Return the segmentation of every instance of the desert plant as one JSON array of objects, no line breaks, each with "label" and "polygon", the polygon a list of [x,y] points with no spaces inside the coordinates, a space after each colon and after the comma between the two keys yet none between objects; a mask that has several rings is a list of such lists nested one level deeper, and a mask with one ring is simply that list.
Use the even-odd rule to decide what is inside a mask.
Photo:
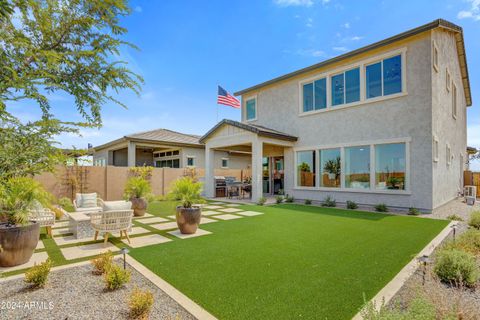
[{"label": "desert plant", "polygon": [[312,200],[308,199],[305,199],[304,204],[307,205],[311,205],[312,204]]},{"label": "desert plant", "polygon": [[42,186],[39,182],[31,178],[23,177],[14,177],[0,183],[0,221],[4,220],[11,225],[23,225],[28,223],[29,211],[31,209],[38,203],[39,203],[45,207],[49,207],[52,197]]},{"label": "desert plant", "polygon": [[374,206],[375,210],[375,211],[380,212],[387,212],[389,211],[387,206],[385,205],[387,204],[381,203]]},{"label": "desert plant", "polygon": [[435,274],[443,281],[453,284],[464,284],[468,286],[474,286],[479,277],[479,272],[476,263],[475,256],[467,252],[456,249],[444,248],[437,253],[434,269]]},{"label": "desert plant", "polygon": [[476,211],[472,212],[468,223],[471,227],[473,227],[477,229],[480,229],[480,211]]},{"label": "desert plant", "polygon": [[130,317],[133,319],[148,319],[148,317],[154,302],[154,298],[152,292],[148,290],[143,291],[137,288],[135,288],[132,292],[129,299]]},{"label": "desert plant", "polygon": [[321,205],[324,207],[336,207],[336,200],[331,197],[332,196],[327,196],[323,201]]},{"label": "desert plant", "polygon": [[143,198],[148,197],[151,193],[151,187],[150,182],[142,177],[130,177],[127,181],[126,186],[125,184],[124,198],[128,200],[132,198]]},{"label": "desert plant", "polygon": [[109,290],[115,290],[121,287],[125,284],[129,282],[131,277],[131,271],[122,269],[119,265],[113,263],[107,270],[107,271],[104,275],[105,285],[106,283],[106,288]]},{"label": "desert plant", "polygon": [[258,205],[263,206],[266,202],[267,199],[264,197],[262,197],[258,199],[257,204]]},{"label": "desert plant", "polygon": [[50,259],[47,259],[47,260],[37,265],[38,264],[36,264],[28,270],[25,274],[25,282],[29,283],[33,287],[37,288],[40,287],[44,287],[48,279],[52,264]]},{"label": "desert plant", "polygon": [[170,190],[168,194],[168,198],[174,201],[180,202],[181,206],[185,208],[191,208],[194,203],[200,203],[204,201],[201,196],[202,188],[202,183],[198,182],[194,182],[191,178],[187,177],[183,177],[176,180],[172,185]]},{"label": "desert plant", "polygon": [[348,200],[346,203],[347,210],[348,209],[357,209],[358,207],[357,203],[353,201]]},{"label": "desert plant", "polygon": [[447,248],[458,249],[472,254],[480,258],[480,231],[475,229],[470,229],[458,236],[456,240],[448,242],[445,246]]},{"label": "desert plant", "polygon": [[143,166],[139,167],[131,167],[128,169],[128,173],[129,177],[139,177],[145,180],[150,181],[152,175],[153,169],[153,167],[149,166]]},{"label": "desert plant", "polygon": [[415,216],[420,215],[420,211],[414,207],[410,207],[408,210],[408,214],[410,215],[414,215]]},{"label": "desert plant", "polygon": [[286,195],[285,200],[285,202],[289,203],[293,203],[295,200],[296,199],[292,196]]},{"label": "desert plant", "polygon": [[463,221],[463,220],[460,216],[456,214],[452,214],[452,215],[447,216],[447,219],[454,221]]},{"label": "desert plant", "polygon": [[63,197],[58,200],[58,205],[60,205],[65,211],[70,212],[74,212],[75,210],[75,209],[72,202],[69,198],[65,197]]},{"label": "desert plant", "polygon": [[361,315],[364,320],[408,320],[412,319],[421,320],[436,320],[436,313],[435,306],[423,296],[419,295],[412,299],[406,308],[397,304],[392,307],[386,307],[384,303],[377,309],[375,303],[368,302],[362,310]]},{"label": "desert plant", "polygon": [[98,257],[94,259],[91,260],[91,264],[92,264],[94,268],[92,271],[93,274],[100,275],[106,273],[113,263],[113,254],[109,249],[108,251],[102,254]]},{"label": "desert plant", "polygon": [[276,203],[279,204],[283,202],[284,198],[283,196],[279,195],[277,195],[275,199],[276,199]]}]

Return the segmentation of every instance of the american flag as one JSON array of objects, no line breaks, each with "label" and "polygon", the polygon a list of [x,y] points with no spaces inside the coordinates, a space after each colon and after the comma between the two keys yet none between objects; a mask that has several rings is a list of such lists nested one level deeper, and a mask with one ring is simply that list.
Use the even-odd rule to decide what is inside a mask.
[{"label": "american flag", "polygon": [[220,104],[233,107],[234,108],[241,108],[240,101],[233,96],[229,94],[226,90],[219,86],[218,87],[218,91],[217,104]]}]

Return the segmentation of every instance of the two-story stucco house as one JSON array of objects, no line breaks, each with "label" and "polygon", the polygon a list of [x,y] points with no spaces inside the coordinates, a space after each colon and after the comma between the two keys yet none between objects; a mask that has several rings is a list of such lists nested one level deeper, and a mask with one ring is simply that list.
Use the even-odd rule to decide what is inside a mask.
[{"label": "two-story stucco house", "polygon": [[242,122],[226,120],[219,123],[199,140],[205,144],[206,194],[213,197],[213,179],[215,150],[248,150],[251,154],[252,185],[253,199],[282,190],[298,199],[323,200],[329,195],[338,202],[354,201],[360,204],[373,205],[383,203],[389,206],[405,208],[413,207],[426,211],[431,211],[456,198],[463,185],[463,173],[466,161],[466,107],[472,105],[462,28],[444,20],[437,20],[430,23],[303,69],[279,77],[237,92],[242,99]]}]

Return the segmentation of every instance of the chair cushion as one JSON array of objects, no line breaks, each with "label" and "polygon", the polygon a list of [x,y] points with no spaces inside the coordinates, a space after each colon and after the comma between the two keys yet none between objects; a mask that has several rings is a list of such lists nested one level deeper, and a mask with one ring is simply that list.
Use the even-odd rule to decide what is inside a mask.
[{"label": "chair cushion", "polygon": [[133,204],[129,201],[125,201],[121,200],[119,201],[104,201],[103,206],[103,211],[111,211],[126,210],[130,210],[132,205]]},{"label": "chair cushion", "polygon": [[76,212],[82,212],[86,213],[91,212],[102,212],[102,207],[89,207],[85,208],[81,207],[77,207],[76,210]]},{"label": "chair cushion", "polygon": [[92,193],[84,194],[77,193],[76,195],[76,199],[77,207],[80,208],[88,208],[97,207],[97,195],[96,193]]}]

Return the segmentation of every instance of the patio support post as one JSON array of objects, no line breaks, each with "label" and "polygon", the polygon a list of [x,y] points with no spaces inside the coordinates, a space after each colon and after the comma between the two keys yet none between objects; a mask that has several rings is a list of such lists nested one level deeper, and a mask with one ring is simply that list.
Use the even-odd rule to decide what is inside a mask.
[{"label": "patio support post", "polygon": [[127,166],[130,167],[135,167],[136,165],[136,146],[135,142],[128,141],[128,157]]},{"label": "patio support post", "polygon": [[212,198],[215,196],[214,183],[214,175],[215,161],[214,157],[215,153],[214,149],[211,148],[208,143],[205,146],[205,183],[204,188],[206,197]]},{"label": "patio support post", "polygon": [[263,179],[262,175],[263,175],[262,169],[263,157],[263,142],[257,138],[252,141],[252,201],[257,202],[263,195]]}]

